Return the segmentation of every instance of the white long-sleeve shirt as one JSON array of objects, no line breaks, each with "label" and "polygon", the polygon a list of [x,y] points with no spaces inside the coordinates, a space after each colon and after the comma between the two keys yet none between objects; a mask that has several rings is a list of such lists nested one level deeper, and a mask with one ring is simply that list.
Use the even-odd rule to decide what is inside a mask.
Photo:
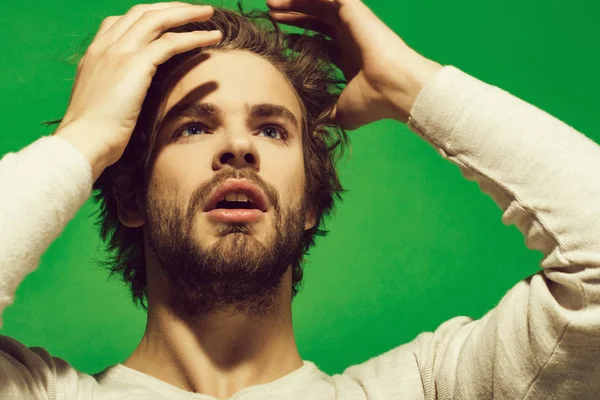
[{"label": "white long-sleeve shirt", "polygon": [[[495,308],[478,320],[458,316],[444,323],[433,332],[422,333],[412,341],[330,377],[307,360],[304,366],[273,382],[244,388],[230,398],[235,400],[248,399],[345,399],[600,399],[600,147],[590,139],[550,115],[496,87],[488,85],[451,66],[446,66],[421,90],[411,111],[408,127],[432,145],[446,159],[458,165],[466,178],[478,182],[483,192],[491,196],[503,212],[502,222],[516,225],[524,235],[527,248],[543,251],[542,270],[515,285]],[[59,137],[42,137],[19,152],[6,154],[0,161],[0,312],[13,301],[17,286],[38,264],[41,255],[90,196],[92,185],[91,167],[81,153]],[[215,400],[211,396],[188,392],[120,364],[93,376],[74,370],[66,361],[53,357],[41,348],[28,348],[14,339],[0,335],[0,399],[183,399]]]}]

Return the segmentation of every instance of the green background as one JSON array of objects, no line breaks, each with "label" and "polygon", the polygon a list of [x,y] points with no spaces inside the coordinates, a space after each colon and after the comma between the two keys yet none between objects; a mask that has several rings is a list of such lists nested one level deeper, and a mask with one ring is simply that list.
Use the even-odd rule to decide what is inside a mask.
[{"label": "green background", "polygon": [[[442,159],[431,147],[400,123],[381,121],[352,132],[353,156],[341,164],[342,178],[348,192],[329,225],[331,235],[319,241],[306,266],[305,288],[293,302],[296,337],[301,355],[331,375],[411,340],[420,332],[433,330],[444,321],[460,314],[477,319],[493,307],[515,283],[538,270],[542,254],[526,249],[522,234],[514,227],[501,224],[501,211],[474,183],[464,179],[456,166]],[[599,30],[600,2],[579,0],[427,1],[370,0],[366,3],[417,51],[441,63],[453,65],[482,80],[498,86],[551,113],[599,142]],[[30,346],[41,346],[84,372],[93,373],[127,358],[142,337],[146,315],[132,305],[126,288],[116,280],[107,281],[107,273],[94,261],[102,256],[104,249],[90,215],[96,209],[90,199],[43,256],[40,267],[19,286],[15,304],[5,310],[2,334],[11,336]],[[75,52],[85,37],[95,32],[104,16],[123,14],[135,1],[11,0],[3,3],[0,19],[0,105],[3,124],[0,136],[0,154],[18,150],[54,129],[41,126],[40,121],[60,118],[65,113],[76,66],[60,60]],[[264,8],[264,1],[245,1],[246,8]],[[1,196],[11,195],[4,187]]]}]

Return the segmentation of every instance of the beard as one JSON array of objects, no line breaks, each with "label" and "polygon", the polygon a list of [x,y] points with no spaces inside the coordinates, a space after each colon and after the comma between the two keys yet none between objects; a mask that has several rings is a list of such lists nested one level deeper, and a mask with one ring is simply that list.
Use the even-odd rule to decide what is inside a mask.
[{"label": "beard", "polygon": [[[250,315],[266,316],[276,308],[284,277],[291,265],[299,265],[303,256],[303,240],[305,217],[305,204],[303,199],[283,211],[276,190],[262,180],[255,171],[249,169],[237,170],[228,167],[218,172],[211,181],[195,190],[191,197],[186,210],[182,208],[174,190],[162,190],[167,196],[161,197],[149,192],[146,201],[146,224],[150,250],[154,253],[168,286],[168,306],[176,314],[186,320],[216,311],[229,310]],[[226,224],[216,223],[217,241],[209,246],[202,246],[194,233],[195,219],[213,190],[228,178],[246,178],[261,188],[273,206],[272,224],[263,243],[253,236],[253,227],[248,223]]]}]

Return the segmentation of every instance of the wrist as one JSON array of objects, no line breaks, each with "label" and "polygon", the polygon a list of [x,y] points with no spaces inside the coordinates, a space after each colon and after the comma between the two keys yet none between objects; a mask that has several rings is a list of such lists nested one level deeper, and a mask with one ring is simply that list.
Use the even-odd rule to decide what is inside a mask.
[{"label": "wrist", "polygon": [[415,52],[410,58],[413,61],[403,64],[408,67],[403,69],[403,87],[400,94],[391,99],[395,112],[395,119],[406,124],[413,106],[420,92],[427,84],[433,80],[438,71],[444,67],[441,64],[426,58]]},{"label": "wrist", "polygon": [[82,153],[89,163],[92,169],[94,183],[108,165],[109,167],[108,156],[109,153],[106,148],[106,143],[103,142],[100,135],[94,134],[91,129],[83,124],[73,123],[69,123],[63,126],[61,125],[53,135],[65,140]]}]

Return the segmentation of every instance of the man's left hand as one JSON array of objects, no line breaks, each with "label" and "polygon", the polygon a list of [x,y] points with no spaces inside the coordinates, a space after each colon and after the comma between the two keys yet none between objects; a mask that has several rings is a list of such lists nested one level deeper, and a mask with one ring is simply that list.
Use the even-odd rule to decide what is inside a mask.
[{"label": "man's left hand", "polygon": [[342,53],[336,63],[346,77],[348,84],[340,96],[334,112],[334,122],[346,129],[355,129],[368,123],[387,118],[406,122],[413,104],[421,89],[443,66],[422,56],[412,49],[396,34],[388,27],[360,0],[267,0],[270,13],[275,21],[322,33],[328,36],[337,43]]}]

